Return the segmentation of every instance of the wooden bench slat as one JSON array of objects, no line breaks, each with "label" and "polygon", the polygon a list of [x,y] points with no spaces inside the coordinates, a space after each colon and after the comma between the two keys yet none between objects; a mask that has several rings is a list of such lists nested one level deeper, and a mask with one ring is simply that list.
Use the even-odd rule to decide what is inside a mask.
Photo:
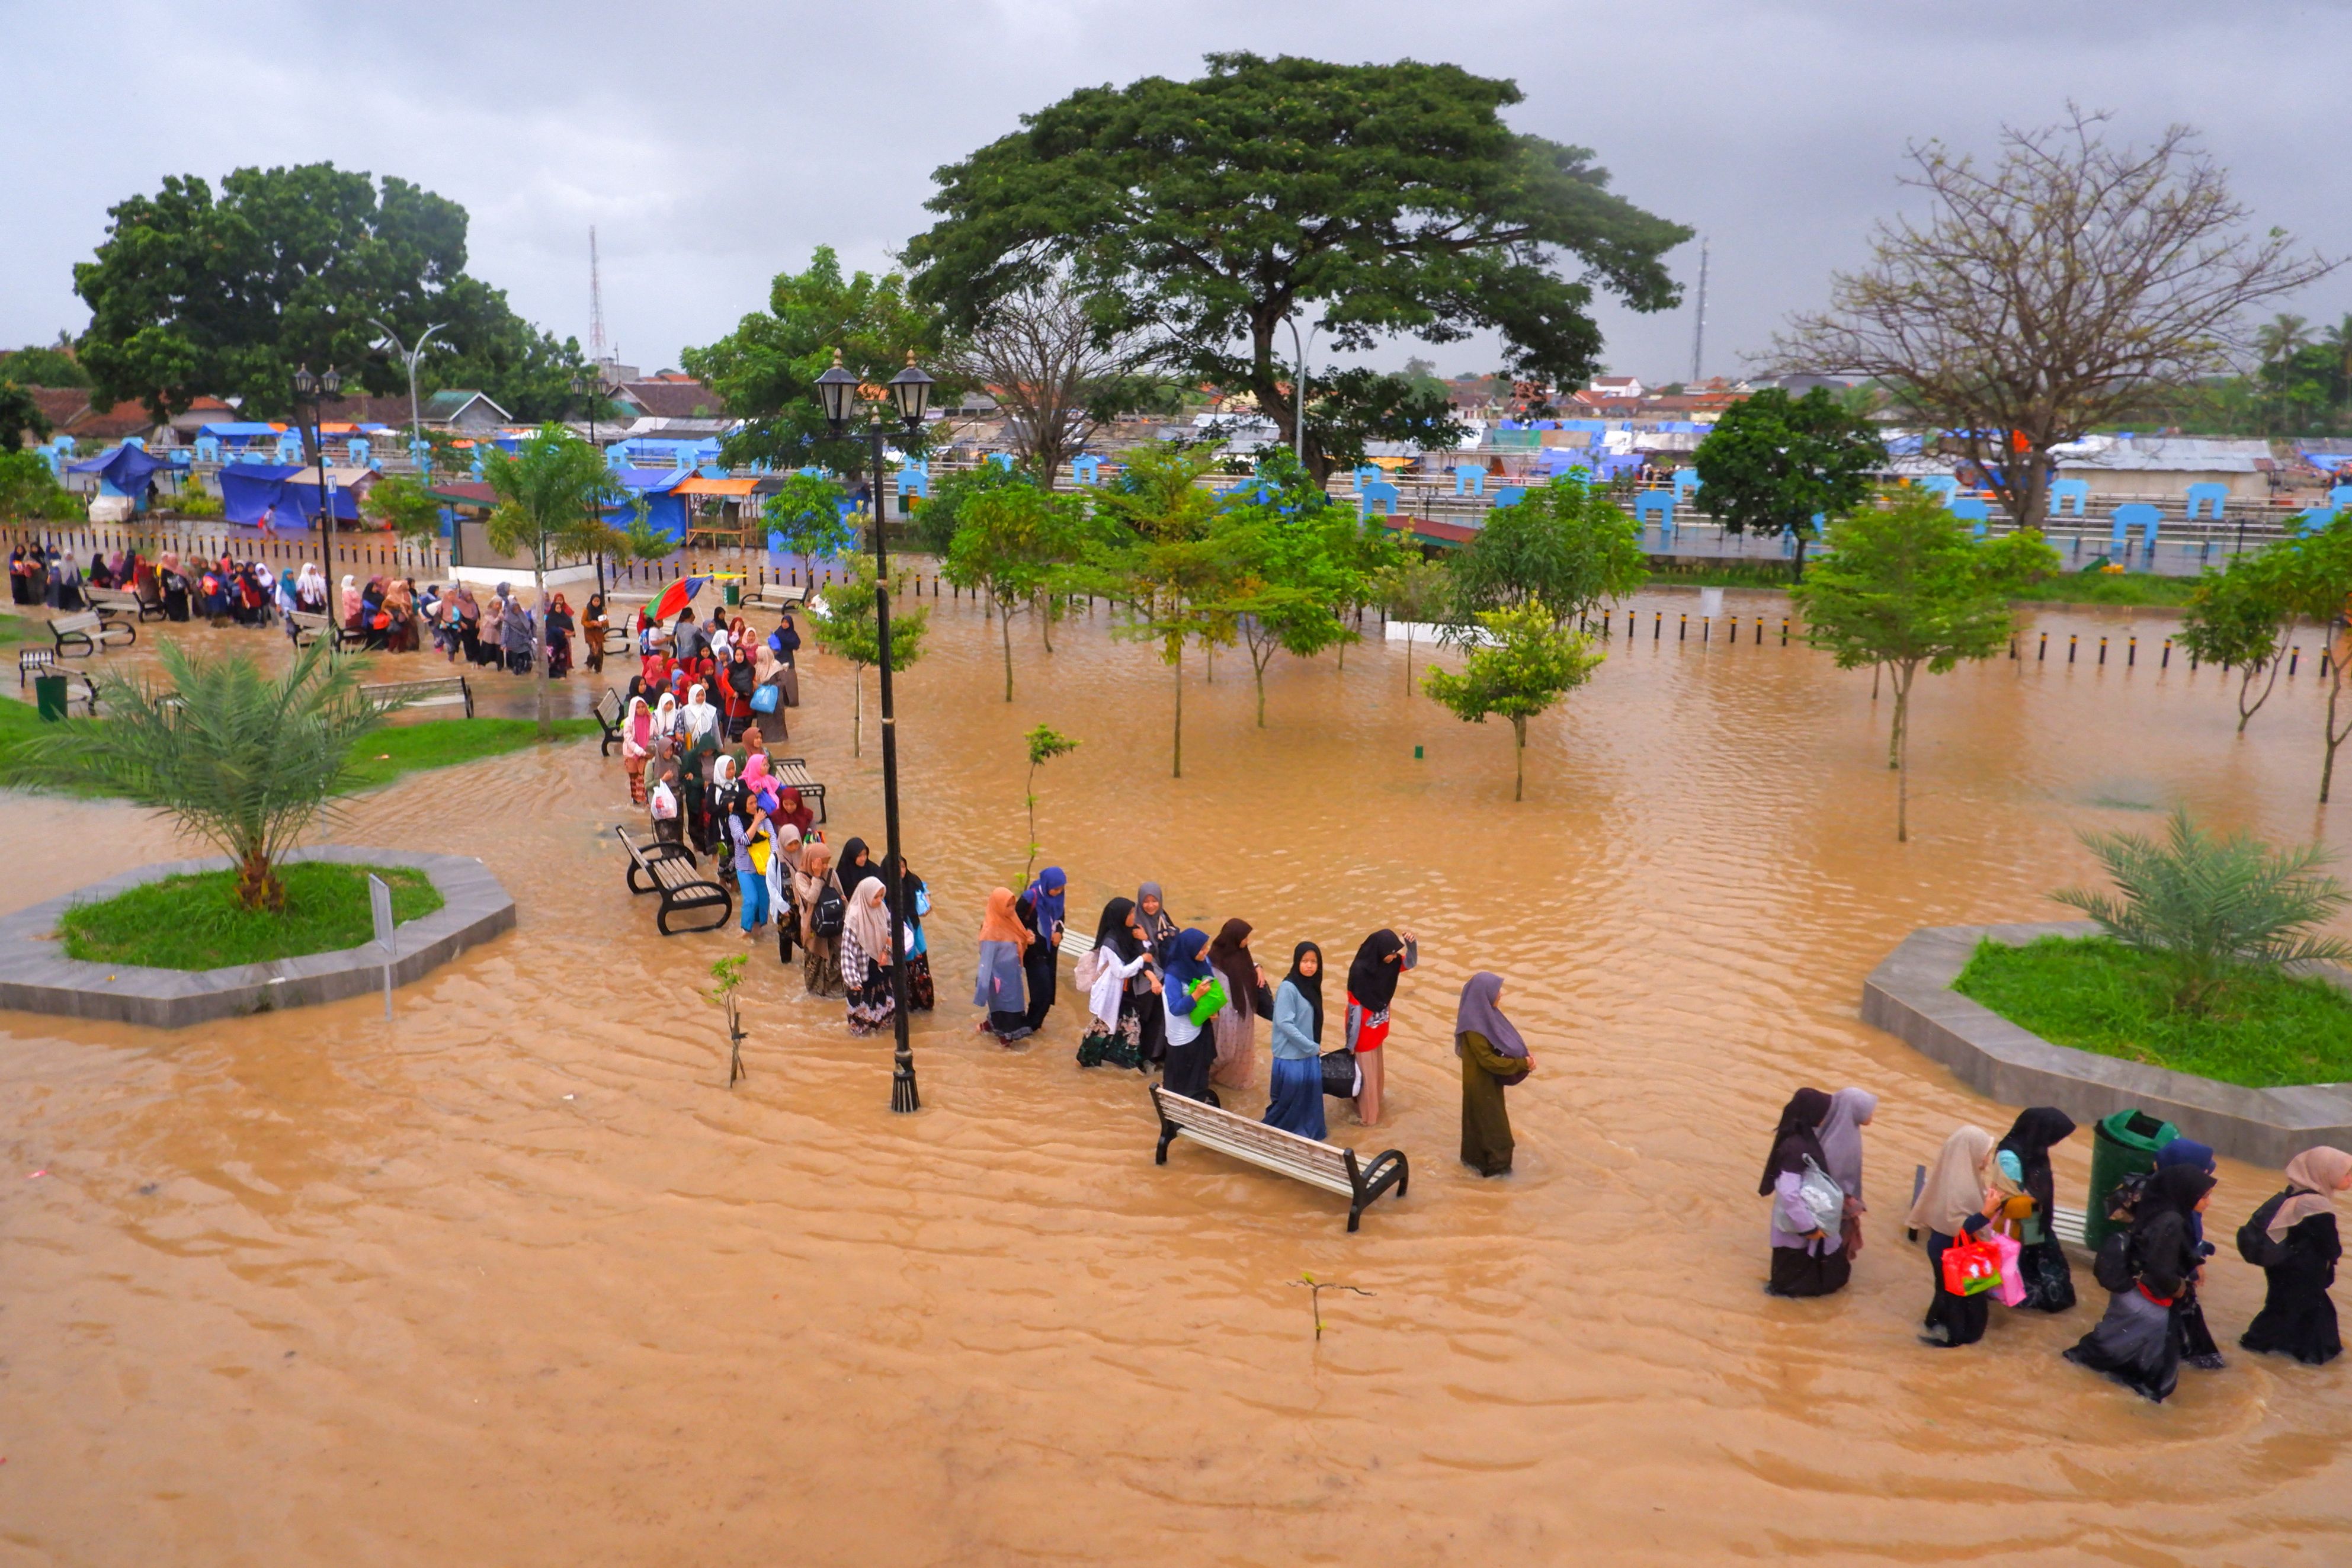
[{"label": "wooden bench slat", "polygon": [[[630,857],[631,866],[625,873],[625,883],[633,894],[658,892],[662,900],[656,916],[656,927],[664,936],[676,935],[667,925],[670,915],[676,912],[716,906],[719,917],[709,925],[694,929],[712,931],[726,924],[731,908],[732,894],[724,884],[701,875],[690,853],[683,845],[656,841],[648,847],[631,838],[625,827],[615,826],[615,833]],[[651,879],[652,885],[639,888],[635,878],[640,871]]]}]

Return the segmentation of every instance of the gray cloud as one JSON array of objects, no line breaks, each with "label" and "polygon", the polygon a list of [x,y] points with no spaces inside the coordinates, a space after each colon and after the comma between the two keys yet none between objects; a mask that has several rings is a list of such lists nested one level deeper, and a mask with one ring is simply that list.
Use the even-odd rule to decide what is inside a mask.
[{"label": "gray cloud", "polygon": [[[768,279],[824,242],[871,268],[924,225],[930,171],[1014,127],[1018,116],[1081,86],[1195,72],[1202,51],[1238,48],[1349,59],[1441,58],[1518,81],[1528,99],[1511,117],[1521,129],[1593,148],[1630,199],[1706,232],[1713,246],[1706,370],[1733,371],[1789,310],[1819,302],[1829,270],[1858,259],[1871,219],[1895,207],[1904,144],[1927,137],[1989,151],[2000,121],[2052,119],[2069,99],[2116,110],[2125,133],[2193,122],[2263,224],[2285,225],[2330,255],[2352,254],[2352,226],[2319,108],[2336,99],[2352,20],[2344,7],[2287,5],[1876,4],[1673,0],[1639,7],[1572,2],[1451,9],[1377,0],[1151,6],[1108,0],[997,0],[985,4],[479,4],[427,13],[327,5],[241,5],[231,26],[215,8],[92,0],[75,5],[0,4],[14,81],[13,153],[0,177],[0,344],[46,340],[86,322],[69,272],[103,237],[106,206],[171,174],[320,159],[414,180],[468,207],[473,270],[508,289],[520,311],[561,333],[587,335],[587,226],[599,227],[608,330],[627,358],[657,367],[764,303]],[[1613,368],[1657,379],[1688,371],[1692,312],[1603,312]],[[2326,319],[2352,308],[2352,275],[2325,282],[2296,307]],[[1434,350],[1442,371],[1477,368],[1486,356],[1470,343]],[[135,41],[125,64],[93,47],[106,37]],[[1696,245],[1673,258],[1686,283],[1696,274]]]}]

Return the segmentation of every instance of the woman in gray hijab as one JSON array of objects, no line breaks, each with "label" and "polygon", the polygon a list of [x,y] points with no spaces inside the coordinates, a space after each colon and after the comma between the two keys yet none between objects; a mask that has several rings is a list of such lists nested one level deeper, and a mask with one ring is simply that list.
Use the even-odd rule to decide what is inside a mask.
[{"label": "woman in gray hijab", "polygon": [[1532,1061],[1518,1031],[1498,1007],[1504,978],[1493,972],[1480,971],[1465,985],[1458,1007],[1454,1035],[1455,1051],[1463,1064],[1462,1161],[1489,1177],[1510,1172],[1515,1146],[1503,1091],[1523,1081],[1532,1070]]},{"label": "woman in gray hijab", "polygon": [[1140,1026],[1140,1045],[1144,1068],[1164,1062],[1166,1054],[1165,1016],[1158,995],[1174,941],[1181,929],[1165,909],[1162,890],[1158,883],[1141,883],[1136,901],[1136,921],[1151,960],[1127,983]]},{"label": "woman in gray hijab", "polygon": [[1826,1159],[1826,1172],[1845,1194],[1842,1235],[1843,1249],[1850,1260],[1858,1255],[1864,1244],[1860,1216],[1867,1210],[1863,1196],[1863,1143],[1861,1129],[1873,1120],[1878,1097],[1859,1088],[1847,1087],[1832,1094],[1830,1113],[1816,1133]]}]

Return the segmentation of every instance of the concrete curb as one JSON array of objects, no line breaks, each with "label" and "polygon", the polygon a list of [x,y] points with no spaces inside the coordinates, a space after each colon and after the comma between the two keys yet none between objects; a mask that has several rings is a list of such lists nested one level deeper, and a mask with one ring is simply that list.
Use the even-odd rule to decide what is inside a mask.
[{"label": "concrete curb", "polygon": [[[289,1008],[329,1002],[375,991],[383,986],[383,956],[373,944],[269,963],[197,971],[103,965],[69,959],[51,935],[61,914],[71,905],[100,901],[164,876],[227,869],[226,856],[146,865],[0,918],[0,1009],[174,1028]],[[516,925],[516,905],[500,883],[478,859],[353,846],[324,846],[295,852],[288,859],[410,867],[425,873],[445,898],[442,909],[400,926],[394,980],[402,986]]]},{"label": "concrete curb", "polygon": [[2256,1090],[2053,1044],[1949,988],[1983,938],[2020,946],[2043,936],[2083,937],[2099,929],[2090,921],[1919,928],[1905,940],[1864,981],[1860,1016],[1955,1071],[1968,1085],[2007,1104],[2053,1104],[2084,1124],[2125,1108],[2138,1107],[2170,1122],[2222,1155],[2276,1168],[2305,1149],[2321,1145],[2352,1148],[2352,1085],[2313,1085]]}]

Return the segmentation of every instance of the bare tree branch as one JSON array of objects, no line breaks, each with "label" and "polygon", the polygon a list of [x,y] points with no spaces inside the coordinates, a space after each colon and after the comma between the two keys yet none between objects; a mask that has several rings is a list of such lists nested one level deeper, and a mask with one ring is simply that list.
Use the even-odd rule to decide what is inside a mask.
[{"label": "bare tree branch", "polygon": [[1156,345],[1141,334],[1108,329],[1090,312],[1083,298],[1057,276],[1031,284],[992,306],[973,332],[948,345],[940,359],[951,375],[983,386],[1011,415],[1008,434],[1018,461],[1047,489],[1053,488],[1059,467],[1081,452],[1098,429],[1114,416],[1134,377],[1156,358]]}]

